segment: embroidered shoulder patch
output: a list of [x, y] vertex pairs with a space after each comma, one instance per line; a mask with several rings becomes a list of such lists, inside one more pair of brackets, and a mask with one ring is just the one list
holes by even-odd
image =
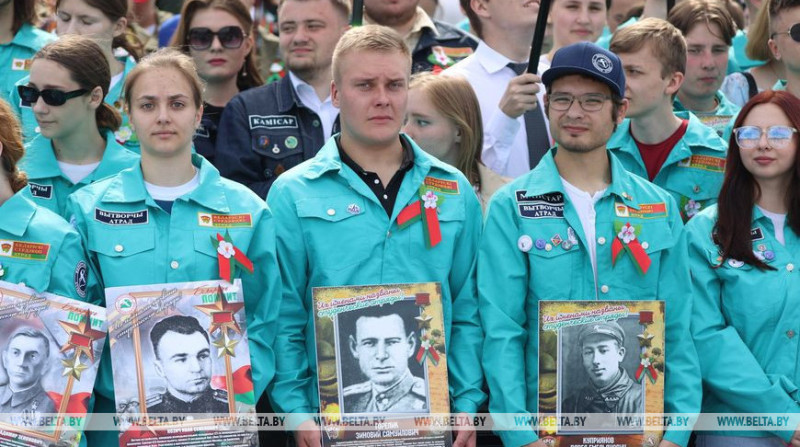
[[428, 176], [424, 180], [424, 184], [428, 190], [444, 194], [451, 194], [455, 195], [459, 194], [459, 186], [457, 180], [446, 180]]
[[49, 252], [50, 244], [7, 240], [0, 240], [0, 257], [4, 257], [42, 261], [47, 260]]
[[705, 170], [711, 172], [724, 172], [726, 164], [726, 158], [703, 155], [693, 155], [677, 163], [679, 167], [691, 168]]
[[229, 215], [225, 214], [198, 213], [198, 225], [203, 227], [216, 228], [227, 228], [252, 227], [252, 218], [250, 214], [233, 214]]
[[558, 192], [529, 196], [526, 190], [516, 190], [515, 194], [519, 215], [524, 218], [536, 219], [543, 218], [563, 218], [564, 200], [563, 194]]

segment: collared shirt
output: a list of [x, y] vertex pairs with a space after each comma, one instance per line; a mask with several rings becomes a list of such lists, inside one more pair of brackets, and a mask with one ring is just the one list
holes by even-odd
[[[723, 181], [727, 150], [727, 143], [709, 127], [704, 125], [695, 115], [688, 112], [676, 112], [675, 116], [689, 121], [684, 137], [674, 146], [652, 183], [663, 188], [672, 194], [678, 204], [682, 216], [685, 222], [703, 208], [716, 202]], [[617, 157], [627, 170], [645, 179], [649, 179], [642, 157], [630, 131], [630, 119], [625, 119], [612, 136], [607, 145], [608, 149]]]
[[334, 124], [339, 114], [339, 109], [333, 105], [330, 94], [324, 101], [320, 100], [314, 88], [290, 71], [289, 74], [292, 84], [302, 104], [310, 109], [319, 116], [322, 123], [323, 133], [325, 139], [329, 138], [332, 134]]
[[[122, 80], [111, 87], [105, 98], [105, 102], [115, 108], [122, 115], [122, 123], [120, 127], [114, 134], [116, 140], [128, 149], [139, 154], [139, 146], [138, 139], [130, 126], [129, 119], [123, 107], [123, 90], [124, 80], [128, 74], [136, 65], [136, 61], [126, 53], [120, 59], [124, 64]], [[22, 101], [17, 90], [16, 86], [29, 84], [29, 77], [27, 76], [18, 81], [10, 93], [9, 103], [20, 118], [25, 144], [29, 143], [40, 134], [39, 127], [32, 109], [31, 104]]]
[[[730, 122], [734, 121], [741, 108], [730, 101], [720, 90], [715, 93], [715, 99], [717, 102], [717, 106], [712, 112], [707, 112], [691, 111], [694, 115], [698, 117], [701, 122], [715, 130], [721, 137], [725, 134], [725, 129]], [[680, 102], [676, 94], [673, 104], [673, 109], [677, 112], [689, 110]]]
[[63, 217], [68, 217], [65, 212], [67, 197], [78, 189], [101, 179], [115, 175], [122, 170], [129, 168], [139, 163], [140, 159], [139, 155], [128, 150], [115, 141], [112, 132], [105, 132], [106, 145], [100, 163], [94, 171], [76, 183], [71, 181], [61, 170], [55, 155], [51, 140], [39, 135], [26, 145], [26, 152], [20, 164], [22, 170], [26, 172], [29, 178], [28, 187], [31, 198], [39, 205], [49, 209]]
[[37, 206], [28, 196], [27, 189], [23, 189], [0, 205], [0, 280], [17, 284], [21, 283], [39, 292], [47, 292], [84, 301], [99, 303], [103, 292], [97, 288], [95, 275], [87, 269], [87, 262], [83, 245], [77, 232], [60, 216], [42, 207]]
[[596, 225], [597, 215], [595, 206], [605, 193], [605, 189], [596, 192], [592, 195], [576, 187], [568, 182], [562, 177], [561, 179], [565, 190], [577, 213], [583, 230], [585, 235], [589, 251], [594, 276], [596, 281], [597, 275], [596, 234]]
[[9, 43], [0, 45], [0, 98], [7, 101], [11, 101], [12, 90], [17, 90], [15, 85], [19, 80], [28, 76], [32, 57], [40, 48], [56, 39], [55, 35], [38, 29], [26, 22], [17, 32]]
[[[611, 183], [596, 204], [597, 280], [595, 284], [586, 237], [574, 205], [565, 191], [551, 149], [532, 171], [498, 190], [489, 204], [478, 260], [478, 280], [480, 315], [485, 335], [482, 362], [492, 398], [488, 406], [492, 413], [537, 413], [539, 384], [538, 365], [538, 331], [529, 329], [539, 327], [538, 307], [541, 300], [594, 300], [596, 295], [599, 300], [664, 300], [666, 304], [666, 350], [672, 354], [667, 366], [665, 390], [665, 411], [695, 413], [700, 405], [701, 383], [695, 372], [697, 358], [689, 333], [691, 300], [681, 220], [674, 200], [667, 192], [626, 170], [613, 154], [609, 153]], [[612, 241], [618, 237], [617, 226], [629, 223], [637, 229], [636, 236], [652, 263], [646, 273], [642, 275], [630, 256], [612, 262]], [[505, 445], [522, 445], [537, 440], [535, 431], [508, 430], [499, 432]], [[668, 429], [664, 438], [683, 446], [688, 440], [689, 431]], [[575, 243], [564, 245], [570, 233], [574, 234]], [[514, 423], [500, 418], [495, 420], [501, 426]]]
[[404, 376], [388, 389], [378, 391], [373, 383], [369, 381], [349, 386], [342, 391], [343, 399], [343, 412], [347, 413], [404, 412], [424, 412], [427, 408], [427, 402], [426, 383], [424, 379], [414, 376], [407, 370]]
[[[436, 36], [438, 33], [436, 27], [433, 21], [421, 7], [417, 6], [413, 24], [407, 35], [403, 36], [409, 48], [412, 49], [416, 48], [418, 42], [424, 29], [430, 29]], [[374, 20], [365, 13], [363, 18], [365, 24], [377, 24]]]
[[[692, 338], [696, 344], [705, 389], [702, 409], [704, 413], [765, 413], [790, 414], [800, 412], [800, 397], [798, 393], [800, 370], [797, 366], [800, 359], [800, 294], [800, 236], [789, 227], [785, 227], [785, 247], [775, 237], [771, 220], [762, 214], [757, 206], [753, 206], [750, 236], [754, 253], [775, 270], [762, 270], [734, 259], [721, 259], [718, 246], [711, 237], [718, 217], [715, 205], [702, 211], [687, 224], [688, 257], [692, 274], [693, 313], [691, 318]], [[788, 431], [733, 431], [716, 433], [731, 436], [762, 437], [776, 435], [788, 442], [792, 434], [792, 426]]]
[[[480, 105], [484, 129], [484, 142], [481, 157], [484, 164], [492, 170], [506, 177], [517, 177], [530, 171], [527, 136], [523, 114], [516, 118], [511, 118], [499, 109], [499, 103], [510, 80], [516, 76], [512, 69], [507, 67], [507, 63], [514, 62], [496, 51], [481, 40], [474, 54], [461, 61], [442, 73], [446, 75], [461, 75], [468, 80], [475, 91]], [[544, 86], [540, 84], [540, 90], [538, 94], [539, 106], [543, 107]], [[547, 115], [545, 120], [548, 125], [548, 139], [552, 142]]]
[[[479, 321], [475, 289], [474, 263], [481, 230], [480, 206], [470, 184], [458, 170], [435, 159], [403, 135], [414, 151], [413, 165], [402, 180], [392, 215], [387, 217], [384, 207], [357, 173], [342, 161], [334, 138], [330, 139], [315, 157], [282, 175], [271, 188], [267, 201], [275, 216], [278, 249], [282, 255], [279, 260], [284, 284], [277, 341], [282, 350], [271, 398], [280, 410], [287, 413], [308, 413], [318, 410], [316, 344], [313, 330], [312, 289], [318, 287], [364, 284], [385, 284], [435, 281], [441, 283], [443, 312], [450, 390], [454, 412], [474, 412], [486, 397], [481, 389], [484, 373], [476, 367], [483, 337]], [[421, 200], [421, 188], [445, 199], [437, 209], [442, 239], [436, 246], [428, 248], [421, 220], [400, 229], [396, 218], [403, 208]], [[300, 415], [289, 418], [290, 430], [305, 419]], [[427, 188], [426, 182], [439, 186]]]
[[[200, 155], [194, 154], [191, 162], [199, 170], [199, 186], [175, 201], [170, 214], [162, 210], [147, 192], [140, 163], [116, 175], [80, 189], [69, 197], [67, 210], [86, 245], [92, 270], [98, 272], [103, 287], [112, 287], [219, 279], [219, 263], [216, 249], [210, 240], [218, 234], [229, 234], [233, 244], [251, 260], [255, 268], [254, 274], [241, 274], [247, 324], [252, 330], [249, 334], [249, 347], [252, 359], [254, 391], [257, 400], [273, 377], [275, 356], [273, 346], [281, 289], [275, 250], [274, 221], [264, 202], [244, 186], [221, 177], [216, 169]], [[95, 386], [97, 401], [94, 412], [113, 411], [114, 394], [110, 358], [104, 356]], [[96, 432], [94, 438], [109, 436], [108, 441], [117, 442], [117, 434], [113, 432]]]
[[346, 152], [342, 147], [340, 135], [336, 135], [335, 139], [342, 162], [351, 168], [364, 182], [376, 196], [386, 211], [387, 215], [391, 216], [400, 186], [407, 171], [413, 167], [414, 157], [413, 151], [404, 138], [400, 138], [403, 153], [400, 167], [390, 180], [389, 184], [384, 186], [380, 178], [376, 173], [367, 171], [357, 164]]

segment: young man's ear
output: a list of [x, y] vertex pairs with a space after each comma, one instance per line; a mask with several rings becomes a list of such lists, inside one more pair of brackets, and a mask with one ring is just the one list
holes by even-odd
[[166, 378], [166, 375], [163, 369], [163, 367], [160, 360], [156, 360], [154, 363], [155, 369], [158, 375], [162, 377], [162, 378]]
[[355, 338], [351, 335], [349, 336], [348, 337], [348, 344], [352, 355], [357, 359], [358, 359], [358, 355], [356, 347], [357, 347], [357, 343]]
[[665, 90], [665, 94], [670, 96], [670, 99], [676, 93], [678, 92], [685, 78], [685, 73], [675, 72], [670, 75], [670, 78], [668, 84]]
[[409, 347], [408, 353], [409, 351], [408, 357], [410, 357], [414, 355], [416, 346], [416, 337], [413, 331], [407, 335], [406, 340], [407, 343]]

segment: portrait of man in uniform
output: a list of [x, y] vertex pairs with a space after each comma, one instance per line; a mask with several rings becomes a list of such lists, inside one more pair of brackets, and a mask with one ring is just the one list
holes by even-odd
[[209, 335], [196, 318], [191, 316], [173, 315], [158, 321], [150, 330], [150, 338], [155, 356], [155, 373], [166, 381], [166, 392], [147, 398], [147, 413], [211, 413], [220, 414], [229, 413], [228, 396], [225, 391], [212, 389], [210, 385], [212, 374], [212, 365]]
[[427, 385], [424, 379], [413, 374], [409, 366], [419, 345], [414, 316], [420, 313], [412, 303], [401, 302], [371, 307], [339, 316], [340, 332], [340, 347], [347, 346], [357, 363], [361, 378], [366, 378], [365, 381], [347, 386], [343, 389], [343, 413], [410, 412], [428, 412]]
[[[644, 409], [643, 388], [641, 384], [634, 381], [623, 364], [626, 360], [625, 331], [619, 323], [614, 320], [583, 325], [578, 328], [578, 345], [582, 368], [586, 377], [584, 384], [575, 392], [567, 392], [561, 407], [561, 413], [625, 413], [629, 414], [642, 413]], [[568, 369], [572, 364], [566, 364]]]
[[31, 426], [42, 425], [39, 419], [41, 415], [56, 414], [57, 410], [53, 401], [42, 386], [42, 380], [49, 368], [50, 354], [50, 340], [42, 331], [29, 327], [23, 327], [15, 331], [8, 339], [7, 343], [2, 352], [3, 367], [8, 379], [7, 383], [0, 386], [0, 413], [15, 415], [14, 420], [24, 425]]

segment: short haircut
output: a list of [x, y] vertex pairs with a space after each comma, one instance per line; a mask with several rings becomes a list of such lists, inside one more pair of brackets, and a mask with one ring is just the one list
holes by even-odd
[[[768, 8], [769, 10], [770, 19], [774, 21], [776, 19], [777, 15], [786, 10], [798, 7], [800, 7], [800, 0], [769, 0]], [[762, 5], [762, 9], [763, 7], [766, 5]]]
[[687, 49], [685, 39], [679, 30], [667, 21], [655, 18], [645, 18], [636, 23], [620, 29], [615, 32], [609, 46], [609, 50], [617, 54], [633, 53], [642, 49], [645, 45], [649, 44], [654, 57], [662, 62], [661, 77], [665, 78], [675, 72], [685, 73], [686, 67]]
[[202, 107], [203, 99], [204, 84], [198, 74], [194, 63], [191, 57], [174, 48], [168, 47], [159, 50], [143, 58], [129, 73], [125, 81], [124, 88], [124, 100], [129, 108], [133, 97], [131, 97], [133, 88], [139, 77], [147, 71], [152, 71], [158, 69], [172, 69], [178, 71], [182, 77], [186, 79], [191, 89], [196, 108]]
[[24, 327], [15, 331], [8, 339], [5, 350], [7, 351], [12, 341], [19, 336], [23, 336], [42, 340], [44, 345], [44, 354], [45, 358], [49, 358], [50, 352], [50, 340], [42, 331], [29, 327]]
[[419, 315], [417, 307], [402, 300], [394, 303], [368, 307], [357, 311], [346, 312], [339, 314], [338, 319], [339, 328], [356, 339], [357, 325], [358, 320], [362, 318], [381, 318], [395, 315], [399, 317], [403, 323], [404, 331], [403, 336], [405, 337], [412, 332], [416, 332], [414, 327], [408, 327], [407, 322], [413, 321], [413, 317]]
[[152, 328], [150, 332], [150, 338], [156, 358], [159, 358], [158, 347], [159, 342], [166, 332], [174, 332], [185, 335], [190, 335], [196, 332], [201, 333], [208, 343], [209, 341], [209, 335], [196, 318], [190, 316], [174, 315], [165, 318], [156, 323]]
[[411, 57], [411, 53], [408, 46], [400, 35], [395, 31], [388, 27], [377, 25], [366, 25], [358, 27], [352, 28], [343, 34], [336, 46], [333, 53], [332, 62], [332, 71], [334, 82], [340, 81], [340, 71], [341, 59], [349, 53], [364, 51], [383, 53], [390, 53], [399, 52], [408, 63], [410, 77]]
[[682, 32], [685, 37], [693, 28], [699, 24], [705, 24], [711, 31], [711, 25], [716, 25], [719, 29], [720, 35], [716, 36], [723, 40], [727, 46], [731, 46], [733, 37], [735, 36], [737, 28], [724, 0], [683, 0], [675, 5], [669, 14], [667, 20]]
[[[347, 21], [351, 17], [352, 7], [350, 1], [346, 0], [319, 0], [322, 1], [329, 1], [337, 12]], [[302, 2], [313, 1], [315, 0], [280, 0], [277, 10], [279, 15], [282, 8], [284, 4], [290, 1], [297, 1]]]

